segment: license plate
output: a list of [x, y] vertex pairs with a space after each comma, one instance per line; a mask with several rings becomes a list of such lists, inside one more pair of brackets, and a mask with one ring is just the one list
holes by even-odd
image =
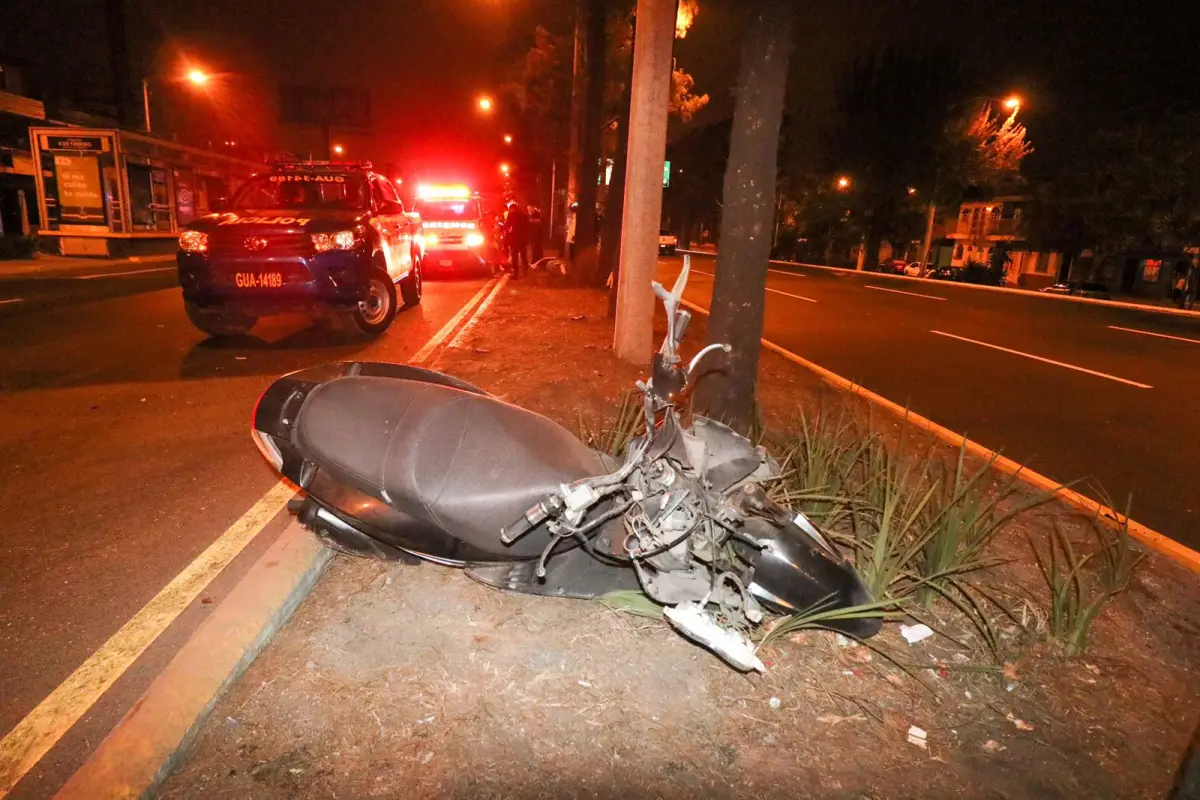
[[439, 266], [448, 267], [453, 266], [453, 259], [441, 259], [439, 262]]
[[239, 288], [280, 288], [283, 284], [283, 277], [281, 272], [237, 272], [234, 277], [235, 285]]

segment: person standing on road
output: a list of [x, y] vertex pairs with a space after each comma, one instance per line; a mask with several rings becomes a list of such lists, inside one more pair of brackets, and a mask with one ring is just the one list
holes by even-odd
[[530, 263], [536, 264], [544, 258], [543, 223], [540, 209], [530, 204], [527, 208], [529, 223], [529, 235], [531, 248]]
[[528, 270], [529, 218], [525, 211], [514, 201], [510, 201], [505, 217], [505, 234], [510, 256], [510, 268], [513, 279], [519, 279], [525, 276]]

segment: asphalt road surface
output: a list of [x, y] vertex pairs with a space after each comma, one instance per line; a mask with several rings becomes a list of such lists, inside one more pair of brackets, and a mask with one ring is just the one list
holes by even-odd
[[[998, 292], [928, 280], [907, 280], [879, 275], [790, 266], [769, 271], [764, 338], [1060, 482], [1082, 479], [1074, 489], [1101, 500], [1100, 485], [1121, 511], [1132, 493], [1134, 519], [1188, 546], [1200, 549], [1200, 318], [1054, 299], [1032, 293]], [[716, 262], [712, 257], [694, 256], [686, 298], [708, 308]], [[681, 267], [681, 258], [660, 259], [660, 279], [672, 280]]]
[[[401, 313], [390, 330], [373, 343], [290, 316], [263, 320], [250, 338], [225, 345], [204, 338], [185, 318], [172, 264], [111, 268], [126, 274], [94, 278], [95, 267], [48, 276], [0, 278], [0, 699], [0, 737], [7, 733], [278, 481], [252, 444], [248, 432], [251, 412], [261, 391], [279, 374], [332, 360], [363, 359], [405, 362], [479, 290], [483, 280], [427, 283], [423, 305]], [[20, 783], [11, 797], [49, 797], [129, 708], [178, 647], [286, 525], [285, 513], [280, 513]]]

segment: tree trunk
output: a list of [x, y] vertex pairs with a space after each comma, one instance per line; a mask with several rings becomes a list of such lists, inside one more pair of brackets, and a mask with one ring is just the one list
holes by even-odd
[[609, 295], [609, 316], [615, 316], [619, 257], [623, 232], [623, 215], [630, 115], [631, 80], [625, 86], [622, 94], [617, 134], [617, 143], [604, 218], [600, 254], [600, 264], [597, 273], [598, 282], [602, 283], [611, 275]]
[[712, 373], [702, 381], [697, 405], [707, 414], [746, 432], [755, 418], [755, 392], [764, 314], [766, 275], [771, 241], [780, 129], [784, 104], [794, 16], [792, 0], [758, 0], [743, 44], [728, 162], [724, 178], [719, 251], [708, 332], [709, 342], [728, 343], [732, 348], [726, 372]]
[[573, 256], [574, 272], [580, 284], [591, 285], [597, 271], [597, 237], [596, 212], [602, 140], [606, 62], [606, 0], [586, 0], [587, 17], [585, 21], [585, 57], [587, 72], [586, 92], [580, 142], [579, 184], [577, 188], [576, 247]]
[[923, 275], [929, 263], [929, 258], [931, 251], [933, 229], [935, 224], [936, 214], [936, 206], [933, 202], [929, 202], [927, 209], [926, 227], [920, 256], [921, 274]]
[[877, 270], [879, 262], [879, 251], [881, 246], [882, 238], [879, 228], [872, 220], [868, 224], [867, 232], [864, 240], [865, 254], [859, 258], [860, 269], [864, 268], [871, 271]]

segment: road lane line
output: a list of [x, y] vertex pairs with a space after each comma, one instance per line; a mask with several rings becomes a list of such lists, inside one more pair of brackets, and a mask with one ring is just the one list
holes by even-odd
[[768, 268], [768, 272], [776, 273], [793, 277], [807, 277], [802, 273], [794, 272], [785, 270], [781, 270], [772, 268]]
[[463, 347], [465, 336], [488, 309], [500, 291], [508, 281], [510, 276], [507, 272], [500, 278], [468, 322], [462, 326], [448, 346], [451, 349]]
[[13, 298], [15, 299], [0, 300], [0, 305], [20, 303], [24, 302], [24, 298]]
[[0, 797], [7, 795], [23, 777], [95, 703], [126, 670], [275, 516], [295, 493], [292, 487], [279, 482], [112, 636], [0, 741]]
[[74, 276], [74, 279], [78, 280], [99, 279], [103, 278], [144, 274], [161, 272], [166, 271], [173, 271], [177, 269], [174, 265], [168, 267], [150, 268], [146, 269], [116, 272], [110, 272], [90, 275]]
[[[765, 291], [774, 293], [813, 303], [817, 303], [817, 300], [807, 297], [767, 287]], [[693, 268], [691, 272], [709, 277], [716, 278], [713, 274], [700, 271]]]
[[1109, 374], [1066, 363], [989, 343], [936, 330], [929, 331], [934, 334], [966, 342], [1050, 364], [1132, 386], [1145, 389], [1153, 389], [1152, 385], [1141, 383]]
[[[956, 449], [964, 447], [973, 455], [984, 460], [992, 467], [1005, 474], [1018, 478], [1043, 491], [1054, 495], [1115, 525], [1125, 524], [1130, 534], [1148, 547], [1177, 561], [1194, 572], [1200, 574], [1200, 551], [1194, 550], [1093, 499], [1079, 493], [1050, 478], [902, 406], [836, 373], [763, 338], [761, 342], [763, 347], [776, 353], [791, 362], [810, 370], [835, 387], [848, 391], [882, 407], [900, 417], [906, 422], [935, 436]], [[681, 299], [681, 304], [696, 312], [707, 315], [710, 310], [686, 299]]]
[[1179, 341], [1200, 344], [1200, 339], [1176, 336], [1138, 329], [1129, 328], [1120, 326], [1109, 325], [1108, 328], [1115, 330], [1141, 334], [1149, 336]]
[[912, 292], [867, 284], [864, 288], [901, 294], [918, 297], [943, 301], [949, 300], [944, 297]]
[[815, 299], [767, 287], [766, 291], [802, 300], [813, 303], [819, 302]]
[[[0, 740], [0, 798], [4, 798], [16, 785], [98, 700], [106, 691], [285, 506], [297, 491], [289, 482], [281, 481], [274, 486], [197, 558], [180, 573]], [[443, 341], [448, 338], [494, 283], [492, 278], [408, 361], [414, 365], [422, 365]]]
[[[410, 359], [409, 364], [420, 366], [425, 363], [429, 357], [454, 331], [463, 318], [467, 316], [489, 289], [491, 289], [496, 279], [492, 278], [480, 288], [478, 292]], [[476, 310], [476, 314], [480, 313]]]

